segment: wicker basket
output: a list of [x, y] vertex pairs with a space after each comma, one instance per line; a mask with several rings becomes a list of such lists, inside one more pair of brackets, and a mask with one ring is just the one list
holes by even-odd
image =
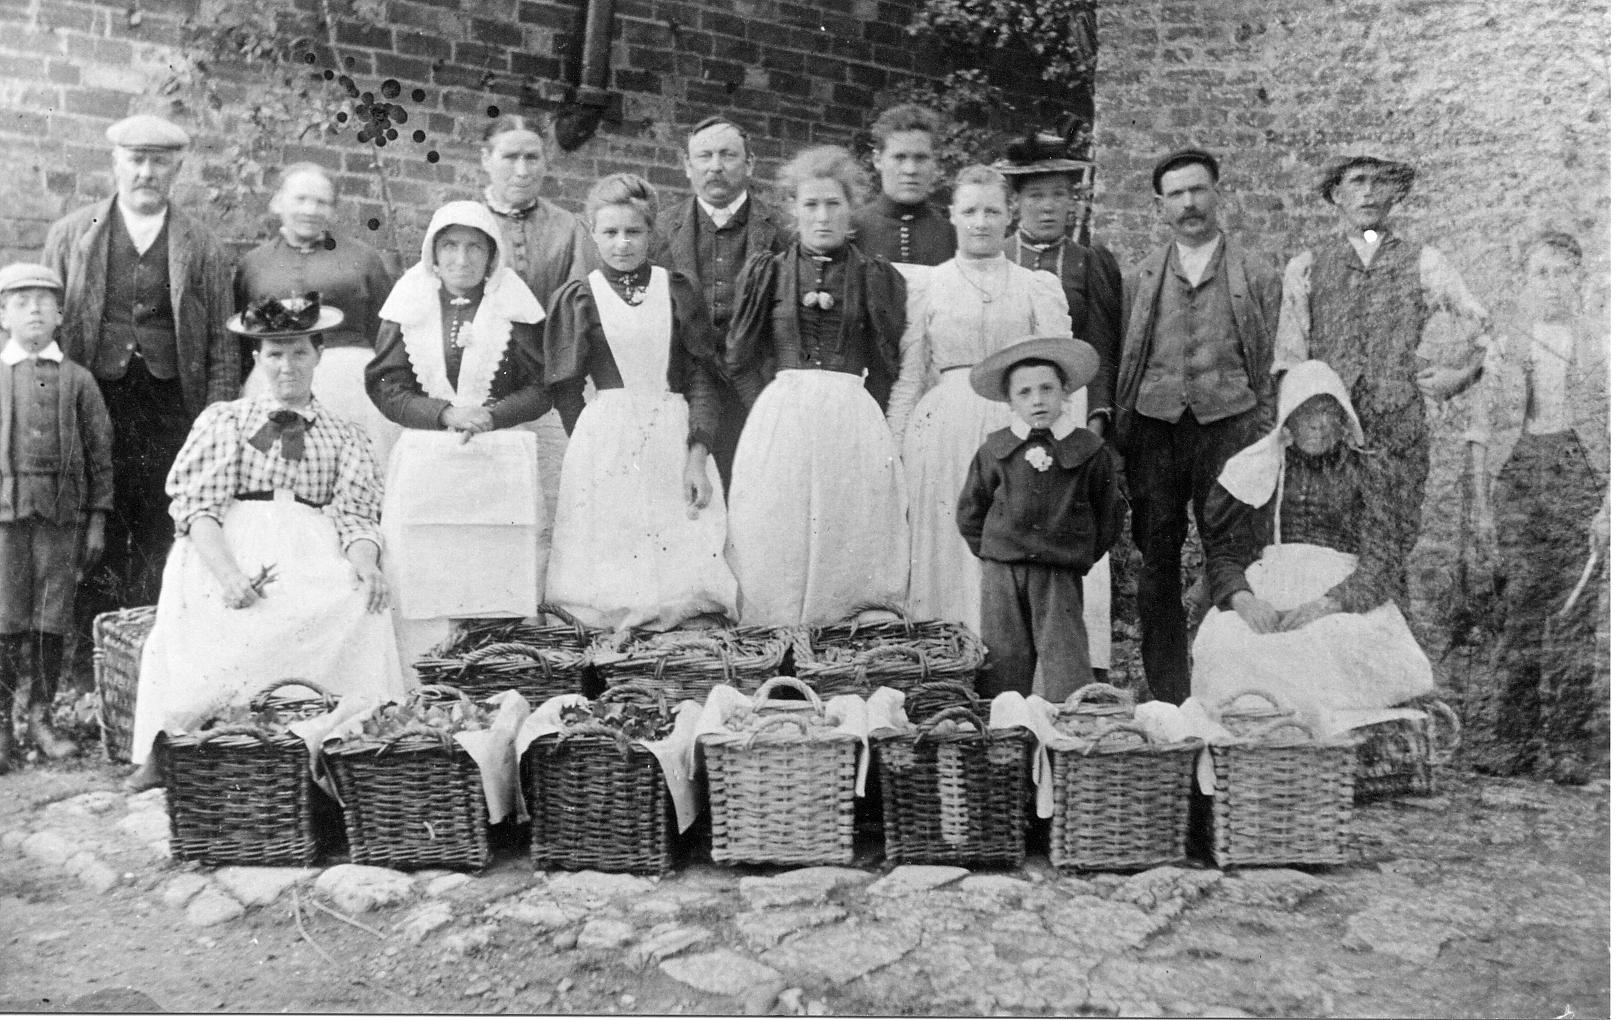
[[1356, 745], [1352, 740], [1318, 740], [1306, 726], [1289, 716], [1269, 697], [1260, 693], [1278, 712], [1260, 726], [1246, 728], [1239, 743], [1209, 746], [1215, 778], [1211, 818], [1213, 859], [1220, 868], [1236, 865], [1335, 865], [1346, 861], [1347, 829], [1352, 811]]
[[[308, 746], [289, 731], [267, 736], [253, 726], [226, 726], [191, 734], [159, 737], [159, 763], [165, 786], [170, 829], [169, 851], [176, 860], [192, 860], [214, 865], [313, 865], [325, 841], [316, 816], [317, 806], [324, 822], [334, 808], [312, 779]], [[337, 702], [324, 689], [304, 680], [285, 680], [267, 686], [249, 702], [254, 712], [272, 711], [276, 723], [282, 724], [330, 711]], [[304, 687], [318, 696], [304, 699], [274, 698], [285, 687]]]
[[1110, 684], [1097, 682], [1081, 686], [1056, 708], [1056, 720], [1061, 731], [1073, 737], [1093, 737], [1112, 728], [1115, 724], [1129, 722], [1133, 719], [1135, 700], [1129, 691]]
[[790, 642], [783, 632], [765, 628], [741, 628], [730, 630], [708, 631], [636, 632], [624, 646], [615, 648], [609, 636], [597, 637], [591, 658], [602, 681], [609, 685], [631, 681], [660, 689], [674, 702], [687, 699], [703, 702], [714, 687], [723, 684], [750, 694], [769, 678], [779, 675]]
[[559, 625], [535, 624], [519, 620], [466, 621], [454, 637], [414, 664], [422, 684], [453, 686], [474, 700], [482, 700], [507, 690], [517, 690], [533, 706], [559, 695], [584, 693], [590, 666], [589, 648], [596, 635], [559, 607], [547, 605], [539, 607], [540, 616], [551, 616], [563, 622]]
[[950, 681], [972, 686], [987, 654], [981, 639], [962, 625], [937, 621], [916, 623], [906, 619], [862, 625], [855, 618], [832, 626], [798, 629], [792, 639], [796, 675], [822, 696], [849, 694], [866, 697], [881, 685], [904, 691], [920, 684], [936, 681]]
[[99, 614], [93, 622], [94, 651], [93, 664], [96, 688], [100, 705], [99, 716], [103, 747], [110, 761], [130, 762], [135, 705], [141, 657], [144, 645], [155, 620], [156, 606], [145, 606]]
[[[810, 721], [824, 722], [823, 703], [809, 686], [792, 678], [778, 677], [764, 683], [755, 696], [755, 709], [768, 714], [744, 740], [718, 740], [706, 735], [698, 739], [708, 776], [712, 834], [712, 858], [716, 863], [847, 864], [853, 860], [854, 803], [859, 740], [842, 733], [810, 733]], [[806, 696], [807, 703], [768, 703], [768, 695], [783, 685]]]
[[904, 710], [910, 718], [925, 720], [945, 710], [953, 708], [965, 708], [979, 716], [987, 716], [989, 707], [970, 685], [954, 681], [930, 681], [912, 686], [904, 695]]
[[[1026, 809], [1030, 780], [1031, 734], [1020, 728], [990, 731], [980, 715], [959, 706], [936, 713], [909, 733], [872, 738], [880, 787], [887, 858], [904, 863], [1020, 867], [1026, 855]], [[970, 732], [938, 733], [939, 726], [955, 720], [971, 725]]]
[[[536, 868], [590, 869], [608, 872], [661, 873], [672, 869], [673, 816], [666, 780], [657, 758], [640, 743], [626, 739], [621, 732], [599, 723], [586, 723], [559, 734], [544, 735], [527, 749], [523, 766], [530, 812], [532, 861]], [[665, 721], [672, 717], [662, 691], [627, 682], [605, 692], [598, 701], [641, 699], [657, 703]]]
[[1353, 731], [1359, 739], [1353, 797], [1359, 802], [1402, 796], [1430, 796], [1436, 792], [1435, 767], [1449, 760], [1459, 746], [1461, 726], [1458, 717], [1448, 705], [1438, 699], [1427, 699], [1399, 706], [1423, 711], [1423, 716], [1420, 720], [1397, 719], [1365, 726]]
[[[1131, 722], [1112, 722], [1099, 731], [1084, 731], [1085, 742], [1080, 748], [1050, 749], [1055, 806], [1050, 829], [1050, 861], [1055, 867], [1080, 870], [1138, 870], [1180, 860], [1185, 856], [1189, 816], [1191, 781], [1201, 741], [1152, 744], [1141, 727]], [[1082, 725], [1084, 717], [1063, 717], [1072, 726]]]
[[383, 745], [369, 744], [329, 747], [324, 752], [341, 801], [351, 863], [401, 868], [430, 867], [479, 869], [491, 860], [488, 830], [489, 817], [479, 765], [448, 733], [422, 727]]

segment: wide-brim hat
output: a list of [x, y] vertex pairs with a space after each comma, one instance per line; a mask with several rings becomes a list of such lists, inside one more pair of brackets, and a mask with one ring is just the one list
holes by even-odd
[[312, 292], [303, 296], [282, 298], [268, 297], [252, 303], [244, 312], [231, 317], [225, 324], [226, 331], [255, 340], [287, 340], [331, 330], [342, 324], [345, 314], [339, 309], [321, 304], [317, 293]]
[[1093, 378], [1099, 367], [1099, 357], [1094, 348], [1087, 343], [1068, 336], [1041, 336], [1026, 339], [989, 355], [970, 370], [969, 382], [975, 392], [989, 400], [1007, 402], [1006, 377], [1009, 370], [1019, 362], [1030, 360], [1048, 361], [1059, 366], [1065, 379], [1065, 390], [1070, 393], [1086, 385]]
[[1324, 172], [1319, 183], [1318, 192], [1324, 201], [1334, 205], [1333, 193], [1349, 169], [1358, 166], [1373, 166], [1385, 168], [1399, 190], [1394, 201], [1401, 201], [1408, 194], [1417, 175], [1414, 165], [1404, 161], [1368, 154], [1357, 154], [1342, 157], [1330, 164]]
[[1072, 140], [1064, 135], [1052, 132], [1033, 132], [1010, 143], [1001, 159], [992, 164], [992, 168], [1008, 178], [1024, 178], [1042, 175], [1059, 174], [1080, 178], [1087, 177], [1095, 165], [1091, 161], [1075, 158], [1071, 154]]
[[20, 289], [41, 288], [54, 290], [60, 295], [65, 289], [61, 278], [56, 271], [42, 264], [26, 262], [19, 262], [9, 264], [0, 269], [0, 294]]

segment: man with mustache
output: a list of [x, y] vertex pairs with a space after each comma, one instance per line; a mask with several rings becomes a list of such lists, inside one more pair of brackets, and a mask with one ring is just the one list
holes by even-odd
[[1159, 215], [1174, 237], [1148, 257], [1125, 278], [1126, 326], [1115, 397], [1117, 445], [1123, 454], [1132, 507], [1132, 536], [1142, 555], [1137, 598], [1141, 625], [1143, 666], [1153, 697], [1176, 705], [1190, 694], [1186, 620], [1181, 588], [1181, 549], [1187, 534], [1186, 507], [1190, 507], [1202, 535], [1207, 497], [1226, 460], [1273, 427], [1275, 392], [1271, 368], [1281, 297], [1281, 278], [1262, 257], [1247, 252], [1219, 229], [1219, 164], [1211, 153], [1194, 148], [1172, 153], [1157, 163], [1151, 176]]
[[182, 128], [156, 116], [136, 115], [113, 124], [105, 133], [112, 146], [115, 196], [72, 212], [50, 227], [41, 259], [67, 282], [59, 344], [68, 358], [86, 366], [96, 378], [113, 426], [114, 505], [106, 526], [106, 550], [98, 576], [79, 587], [81, 620], [111, 607], [155, 604], [163, 567], [174, 533], [165, 486], [167, 474], [197, 415], [210, 403], [236, 398], [240, 381], [238, 344], [223, 326], [234, 310], [230, 262], [211, 232], [168, 199], [190, 139]]
[[[1429, 460], [1429, 435], [1424, 396], [1440, 403], [1463, 391], [1482, 375], [1488, 313], [1437, 249], [1397, 235], [1387, 225], [1393, 207], [1407, 195], [1415, 177], [1414, 167], [1406, 162], [1361, 154], [1338, 159], [1323, 175], [1317, 192], [1338, 211], [1339, 235], [1294, 257], [1285, 269], [1282, 311], [1276, 338], [1274, 371], [1281, 372], [1310, 358], [1327, 362], [1347, 385], [1369, 448], [1384, 455], [1369, 462], [1393, 474], [1382, 491], [1398, 492], [1398, 561], [1406, 564], [1419, 535]], [[1467, 349], [1457, 364], [1435, 364], [1417, 354], [1426, 322], [1439, 312], [1449, 312]], [[1400, 569], [1394, 600], [1408, 614], [1407, 575]]]
[[917, 104], [903, 104], [886, 109], [871, 126], [876, 145], [874, 160], [881, 182], [881, 194], [853, 214], [854, 242], [867, 254], [882, 256], [902, 269], [906, 265], [940, 266], [955, 254], [956, 238], [952, 224], [927, 201], [940, 176], [935, 145], [945, 126], [939, 114]]
[[[766, 205], [751, 200], [749, 188], [755, 161], [745, 129], [732, 121], [715, 115], [696, 124], [688, 135], [684, 166], [694, 196], [664, 211], [658, 219], [651, 261], [695, 278], [701, 286], [718, 338], [726, 337], [735, 302], [735, 280], [745, 262], [757, 252], [779, 253], [786, 247], [786, 234]], [[720, 392], [719, 421], [711, 452], [722, 480], [727, 489], [736, 445], [746, 412], [738, 396], [726, 386]]]

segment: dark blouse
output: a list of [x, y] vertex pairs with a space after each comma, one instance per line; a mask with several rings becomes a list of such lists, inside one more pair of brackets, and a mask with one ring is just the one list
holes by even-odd
[[[595, 297], [587, 280], [573, 280], [563, 285], [552, 302], [544, 327], [545, 381], [568, 436], [585, 407], [584, 386], [586, 376], [598, 390], [623, 388], [622, 376], [603, 331]], [[700, 443], [711, 448], [718, 415], [718, 389], [721, 376], [711, 318], [698, 284], [685, 274], [669, 270], [672, 330], [668, 375], [669, 391], [684, 395], [689, 409], [688, 444]], [[621, 297], [623, 292], [614, 279], [614, 294]], [[611, 277], [622, 277], [604, 270]]]
[[279, 235], [244, 254], [237, 268], [234, 283], [237, 311], [243, 310], [250, 302], [267, 297], [300, 296], [309, 291], [319, 291], [323, 304], [340, 309], [344, 314], [344, 324], [323, 334], [325, 346], [372, 346], [379, 328], [378, 312], [395, 283], [377, 250], [360, 240], [337, 235], [327, 237], [332, 247], [321, 244], [306, 252], [292, 246]]
[[[1365, 612], [1402, 595], [1403, 573], [1399, 566], [1398, 516], [1391, 511], [1398, 494], [1392, 490], [1378, 455], [1340, 448], [1335, 453], [1314, 459], [1288, 448], [1280, 514], [1280, 542], [1316, 544], [1360, 557], [1356, 570], [1328, 593], [1348, 612]], [[1220, 485], [1214, 485], [1206, 509], [1207, 570], [1214, 604], [1226, 609], [1233, 594], [1251, 590], [1244, 571], [1261, 556], [1263, 548], [1273, 540], [1274, 497], [1258, 510], [1238, 500]]]
[[898, 203], [883, 193], [853, 214], [854, 239], [863, 251], [896, 262], [935, 266], [948, 261], [956, 252], [957, 236], [948, 219], [926, 202], [910, 205]]

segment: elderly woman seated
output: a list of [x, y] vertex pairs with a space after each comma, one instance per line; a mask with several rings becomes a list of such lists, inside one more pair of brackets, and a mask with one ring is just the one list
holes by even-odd
[[223, 705], [244, 702], [268, 682], [291, 676], [311, 680], [333, 692], [389, 696], [404, 690], [380, 560], [379, 518], [381, 489], [369, 439], [362, 426], [331, 413], [311, 392], [312, 379], [323, 350], [319, 331], [339, 325], [342, 313], [306, 299], [266, 300], [230, 320], [226, 327], [257, 342], [257, 369], [268, 385], [265, 395], [212, 404], [199, 416], [166, 481], [178, 537], [167, 561], [153, 630], [144, 648], [137, 692], [132, 758], [140, 767], [126, 785], [138, 789], [158, 782], [154, 740], [167, 727]]
[[1193, 648], [1192, 695], [1208, 706], [1246, 689], [1264, 689], [1311, 720], [1326, 735], [1390, 717], [1386, 709], [1432, 689], [1432, 670], [1399, 609], [1404, 597], [1393, 492], [1374, 452], [1363, 450], [1363, 433], [1340, 377], [1324, 362], [1310, 360], [1291, 369], [1280, 384], [1278, 429], [1228, 460], [1208, 501], [1207, 570], [1215, 606], [1201, 626]]

